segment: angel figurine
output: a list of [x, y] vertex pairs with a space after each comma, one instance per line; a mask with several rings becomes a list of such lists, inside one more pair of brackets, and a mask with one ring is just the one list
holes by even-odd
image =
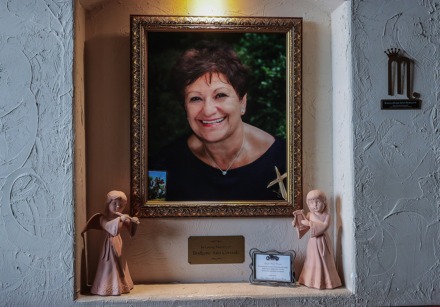
[[326, 195], [321, 190], [312, 190], [307, 195], [306, 202], [310, 212], [305, 216], [303, 210], [298, 210], [294, 212], [294, 218], [292, 225], [297, 228], [299, 239], [310, 229], [310, 238], [307, 245], [306, 257], [302, 271], [297, 282], [308, 287], [320, 289], [331, 289], [336, 288], [342, 285], [340, 278], [337, 272], [333, 254], [333, 250], [332, 243], [329, 236], [326, 232], [330, 224], [330, 218], [328, 204]]
[[124, 209], [127, 203], [127, 197], [122, 191], [112, 191], [107, 194], [105, 213], [97, 213], [90, 218], [81, 234], [83, 236], [86, 231], [92, 229], [104, 230], [106, 233], [105, 241], [103, 242], [96, 274], [94, 282], [91, 291], [92, 294], [103, 295], [119, 295], [123, 293], [128, 293], [133, 287], [133, 282], [129, 272], [127, 263], [122, 254], [122, 241], [120, 233], [123, 228], [127, 229], [132, 237], [135, 233], [139, 222], [138, 218], [129, 216], [121, 213]]

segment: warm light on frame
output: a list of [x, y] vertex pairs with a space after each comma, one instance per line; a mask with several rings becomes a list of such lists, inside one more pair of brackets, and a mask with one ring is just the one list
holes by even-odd
[[227, 10], [233, 10], [236, 1], [230, 0], [188, 0], [188, 8], [191, 14], [202, 16], [216, 16], [220, 15]]

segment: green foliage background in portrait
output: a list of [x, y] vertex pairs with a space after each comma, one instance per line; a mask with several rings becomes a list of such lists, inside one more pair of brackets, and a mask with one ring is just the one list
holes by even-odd
[[247, 99], [247, 110], [243, 121], [259, 128], [275, 136], [286, 138], [286, 35], [275, 33], [240, 33], [200, 32], [149, 32], [147, 37], [148, 97], [147, 105], [148, 153], [148, 159], [158, 156], [164, 148], [175, 140], [191, 133], [183, 106], [170, 88], [170, 71], [179, 56], [186, 50], [195, 46], [202, 41], [208, 41], [232, 46], [239, 56], [242, 62], [250, 68], [250, 86]]

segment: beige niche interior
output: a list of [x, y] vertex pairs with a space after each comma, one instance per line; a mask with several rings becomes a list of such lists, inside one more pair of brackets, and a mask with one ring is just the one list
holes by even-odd
[[[169, 1], [138, 0], [122, 1], [100, 0], [75, 0], [75, 59], [74, 63], [75, 115], [75, 185], [76, 259], [75, 274], [78, 294], [87, 274], [89, 283], [93, 282], [103, 233], [91, 231], [88, 236], [88, 274], [84, 271], [83, 245], [80, 232], [88, 218], [95, 213], [103, 212], [105, 195], [111, 190], [123, 190], [129, 197], [130, 185], [130, 27], [130, 15], [199, 15], [196, 9], [190, 7], [190, 1]], [[295, 261], [296, 272], [300, 272], [303, 264], [307, 240], [299, 240], [289, 218], [269, 218], [177, 218], [143, 219], [135, 237], [131, 238], [123, 232], [124, 248], [132, 277], [136, 285], [150, 285], [180, 283], [241, 283], [248, 285], [250, 257], [246, 257], [244, 263], [215, 265], [190, 265], [187, 260], [188, 236], [241, 235], [245, 237], [245, 253], [252, 248], [263, 250], [275, 249], [281, 251], [293, 249], [298, 252]], [[343, 0], [297, 1], [293, 4], [272, 0], [265, 11], [255, 10], [260, 6], [254, 1], [242, 1], [215, 13], [220, 16], [227, 16], [232, 13], [238, 16], [292, 17], [304, 17], [303, 47], [308, 56], [303, 58], [303, 82], [307, 87], [303, 89], [303, 146], [304, 192], [318, 187], [327, 192], [333, 212], [333, 228], [328, 232], [332, 238], [341, 278], [345, 281], [351, 272], [351, 251], [343, 251], [347, 243], [341, 241], [340, 230], [343, 225], [341, 205], [336, 203], [336, 192], [334, 192], [332, 159], [332, 96], [328, 94], [332, 87], [331, 68], [331, 34], [329, 28], [332, 12], [339, 9]], [[262, 6], [268, 1], [258, 0]]]

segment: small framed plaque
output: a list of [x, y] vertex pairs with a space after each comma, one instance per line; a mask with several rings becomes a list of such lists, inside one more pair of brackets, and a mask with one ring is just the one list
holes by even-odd
[[295, 269], [293, 263], [296, 256], [296, 252], [292, 250], [284, 252], [280, 252], [273, 250], [264, 252], [254, 248], [249, 251], [251, 262], [250, 266], [251, 270], [251, 274], [249, 280], [251, 284], [277, 286], [285, 286], [292, 287], [296, 285], [295, 274]]

